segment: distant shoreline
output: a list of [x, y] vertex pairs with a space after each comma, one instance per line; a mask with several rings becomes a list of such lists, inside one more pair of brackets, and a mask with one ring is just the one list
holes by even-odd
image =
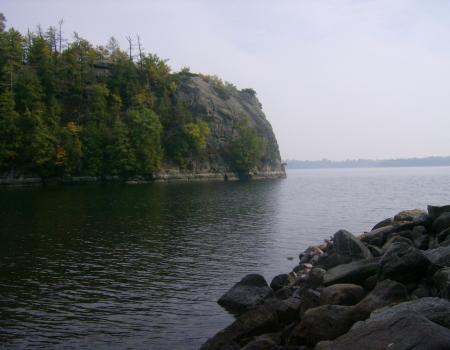
[[324, 169], [347, 168], [375, 168], [398, 167], [415, 167], [446, 166], [450, 166], [450, 156], [448, 157], [437, 157], [415, 158], [383, 159], [385, 160], [371, 160], [363, 159], [340, 161], [333, 161], [325, 159], [321, 160], [313, 161], [289, 160], [285, 161], [287, 169]]

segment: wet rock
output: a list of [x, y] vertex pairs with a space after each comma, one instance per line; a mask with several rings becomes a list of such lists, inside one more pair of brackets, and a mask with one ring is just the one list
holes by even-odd
[[395, 215], [394, 217], [394, 221], [399, 222], [405, 222], [403, 221], [418, 223], [424, 223], [428, 220], [428, 216], [427, 212], [424, 211], [419, 209], [415, 209], [411, 210], [408, 210], [402, 211]]
[[433, 219], [434, 219], [438, 218], [441, 214], [446, 212], [450, 212], [450, 205], [442, 206], [436, 206], [428, 205], [427, 208], [429, 217]]
[[278, 318], [275, 310], [266, 306], [259, 306], [244, 313], [230, 325], [210, 339], [201, 347], [201, 350], [211, 350], [234, 349], [232, 346], [238, 345], [241, 346], [246, 344], [252, 337], [266, 333], [270, 333], [276, 331], [278, 327]]
[[379, 222], [373, 227], [371, 231], [387, 226], [391, 225], [393, 222], [393, 218], [388, 218]]
[[300, 263], [300, 264], [305, 263], [309, 263], [314, 256], [319, 255], [319, 256], [323, 254], [323, 251], [319, 248], [315, 246], [309, 246], [304, 252], [299, 255]]
[[372, 255], [367, 247], [358, 239], [354, 235], [349, 232], [345, 230], [339, 230], [334, 234], [333, 239], [333, 248], [336, 253], [345, 257], [349, 257], [353, 260], [368, 259], [372, 258]]
[[449, 349], [450, 345], [450, 330], [430, 321], [425, 317], [414, 311], [403, 311], [384, 317], [386, 318], [375, 320], [369, 319], [356, 325], [347, 333], [338, 338], [334, 341], [325, 349], [334, 350], [358, 350], [362, 349], [369, 350], [389, 349], [402, 350], [420, 349], [435, 350], [442, 350]]
[[450, 228], [450, 212], [444, 212], [437, 218], [433, 221], [432, 228], [434, 232], [439, 233], [449, 228]]
[[403, 242], [395, 242], [389, 246], [385, 254], [381, 257], [378, 273], [378, 280], [391, 279], [403, 283], [409, 283], [418, 281], [426, 274], [430, 262], [421, 251]]
[[449, 267], [438, 270], [433, 276], [433, 282], [436, 288], [437, 288], [438, 295], [439, 297], [449, 299], [450, 297], [450, 269]]
[[320, 295], [320, 305], [352, 305], [356, 304], [364, 298], [365, 294], [364, 290], [361, 286], [353, 284], [336, 284], [327, 287], [323, 289]]
[[218, 300], [219, 305], [233, 312], [240, 313], [252, 307], [263, 303], [265, 299], [273, 295], [273, 291], [267, 284], [266, 280], [261, 275], [255, 274], [251, 274], [244, 277], [241, 281], [237, 283]]
[[293, 276], [289, 274], [281, 274], [274, 277], [270, 285], [271, 288], [275, 291], [287, 286], [293, 282], [294, 280]]
[[368, 260], [361, 260], [346, 264], [339, 265], [327, 271], [324, 278], [324, 285], [326, 286], [339, 283], [349, 283], [362, 285], [366, 279], [372, 275], [376, 274], [378, 268], [379, 258], [376, 258]]

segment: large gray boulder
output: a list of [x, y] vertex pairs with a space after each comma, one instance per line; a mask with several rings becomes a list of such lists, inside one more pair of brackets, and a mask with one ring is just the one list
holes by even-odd
[[326, 286], [339, 283], [349, 283], [354, 284], [363, 285], [365, 280], [372, 275], [376, 274], [378, 268], [379, 258], [372, 259], [366, 260], [361, 260], [353, 262], [346, 264], [339, 265], [335, 267], [328, 270], [324, 277], [323, 283]]
[[422, 278], [426, 273], [430, 264], [429, 260], [425, 256], [421, 251], [404, 242], [397, 242], [390, 245], [386, 252], [381, 258], [378, 273], [378, 280], [391, 279], [403, 283], [409, 283], [416, 282]]
[[450, 297], [450, 268], [447, 268], [449, 267], [438, 270], [433, 276], [433, 282], [437, 290], [439, 296], [443, 298], [449, 299]]
[[435, 219], [445, 212], [450, 212], [450, 205], [442, 206], [438, 206], [428, 205], [427, 208], [429, 217], [432, 219]]
[[396, 226], [392, 224], [390, 225], [385, 225], [375, 229], [369, 232], [366, 232], [360, 236], [359, 237], [360, 240], [366, 244], [368, 244], [373, 245], [378, 247], [382, 247], [386, 241], [386, 237], [390, 234], [396, 230]]
[[378, 320], [382, 320], [394, 315], [399, 312], [407, 310], [417, 312], [431, 321], [449, 329], [450, 327], [450, 301], [441, 298], [431, 297], [425, 297], [419, 299], [403, 302], [396, 305], [379, 309], [372, 312], [370, 319], [373, 321]]
[[268, 285], [265, 279], [261, 275], [255, 274], [249, 274], [243, 278], [240, 282], [237, 283], [218, 300], [219, 305], [220, 305], [226, 309], [235, 313], [240, 313], [250, 308], [263, 303], [265, 299], [273, 295], [273, 291]]
[[431, 249], [424, 252], [424, 254], [428, 259], [432, 263], [439, 266], [446, 267], [450, 267], [450, 246], [443, 246], [432, 249]]
[[292, 330], [288, 343], [292, 345], [300, 345], [305, 344], [309, 346], [313, 346], [318, 342], [325, 340], [332, 340], [345, 333], [350, 329], [355, 322], [367, 319], [372, 311], [389, 305], [407, 300], [407, 291], [405, 287], [397, 282], [386, 280], [377, 284], [373, 291], [357, 304], [353, 306], [331, 305], [325, 305], [310, 309], [304, 313], [300, 323]]
[[432, 228], [435, 231], [433, 232], [439, 233], [449, 228], [450, 228], [450, 212], [444, 212], [437, 218], [433, 221]]
[[381, 319], [379, 318], [374, 320], [371, 318], [354, 326], [349, 332], [341, 336], [332, 342], [321, 348], [331, 350], [379, 350], [383, 349], [396, 350], [446, 350], [450, 349], [450, 330], [439, 325], [431, 321], [417, 312], [407, 310], [387, 315]]
[[244, 345], [255, 336], [276, 331], [278, 326], [278, 320], [276, 312], [273, 308], [266, 306], [259, 306], [244, 313], [230, 325], [208, 340], [201, 348], [201, 350], [220, 350], [240, 348], [240, 346]]
[[345, 257], [349, 257], [351, 260], [368, 259], [372, 258], [372, 255], [367, 247], [358, 239], [354, 235], [349, 232], [345, 230], [339, 230], [334, 234], [333, 239], [333, 248], [336, 253]]
[[323, 289], [320, 295], [320, 305], [353, 305], [357, 303], [364, 298], [365, 294], [364, 288], [358, 285], [352, 284], [334, 284]]

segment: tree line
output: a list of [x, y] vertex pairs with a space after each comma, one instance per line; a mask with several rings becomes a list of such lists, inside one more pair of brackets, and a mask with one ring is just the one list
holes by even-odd
[[0, 174], [32, 174], [44, 177], [84, 175], [93, 176], [149, 176], [160, 168], [163, 162], [190, 169], [207, 156], [206, 152], [209, 129], [207, 123], [195, 119], [185, 105], [176, 99], [176, 91], [182, 80], [188, 78], [190, 74], [186, 68], [178, 73], [172, 73], [167, 61], [154, 54], [145, 53], [137, 36], [138, 55], [134, 56], [132, 50], [132, 38], [128, 37], [129, 49], [125, 51], [120, 48], [117, 40], [111, 38], [107, 45], [95, 47], [75, 33], [73, 39], [69, 44], [62, 36], [62, 23], [45, 31], [39, 27], [36, 31], [22, 34], [13, 28], [6, 29], [4, 16], [0, 13]]

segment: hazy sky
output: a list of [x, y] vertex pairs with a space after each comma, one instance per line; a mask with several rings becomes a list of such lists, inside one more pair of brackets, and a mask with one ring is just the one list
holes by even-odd
[[114, 36], [125, 46], [125, 36], [139, 34], [146, 50], [168, 59], [174, 71], [188, 65], [192, 71], [218, 75], [241, 88], [250, 87], [255, 89], [277, 137], [283, 159], [335, 159], [407, 157], [437, 155], [450, 155], [450, 1], [441, 0], [329, 0], [292, 1], [234, 0], [218, 1], [210, 0], [89, 0], [2, 0], [0, 9], [7, 17], [7, 25], [23, 31], [40, 23], [45, 28], [63, 18], [65, 36], [70, 38], [74, 32], [96, 44], [105, 44], [110, 36]]

